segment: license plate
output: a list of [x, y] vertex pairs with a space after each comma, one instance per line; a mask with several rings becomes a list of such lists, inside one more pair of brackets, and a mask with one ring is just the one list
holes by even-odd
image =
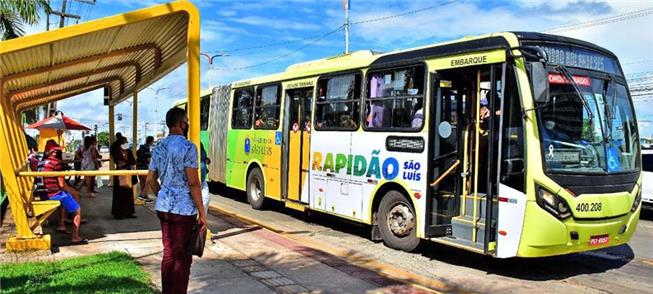
[[595, 246], [607, 244], [609, 241], [609, 235], [605, 235], [591, 236], [590, 238], [589, 245], [591, 246]]

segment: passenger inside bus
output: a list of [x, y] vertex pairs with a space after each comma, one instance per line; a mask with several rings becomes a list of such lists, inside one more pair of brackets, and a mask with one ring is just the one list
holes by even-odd
[[255, 101], [255, 128], [264, 129], [276, 129], [279, 125], [279, 115], [280, 101], [279, 88], [276, 84], [271, 86], [266, 86], [262, 88], [258, 88]]
[[420, 129], [422, 125], [424, 116], [422, 108], [424, 81], [424, 66], [414, 66], [382, 71], [370, 74], [368, 82], [369, 86], [368, 98], [366, 102], [366, 119], [365, 124], [367, 128], [375, 128], [390, 129], [394, 128], [403, 129]]
[[360, 75], [354, 74], [345, 74], [318, 81], [318, 98], [316, 102], [316, 128], [348, 129], [353, 130], [358, 128], [360, 116], [359, 106], [360, 92]]
[[414, 107], [415, 110], [412, 115], [411, 126], [411, 128], [416, 129], [417, 129], [421, 128], [424, 119], [423, 108], [423, 104], [422, 99], [417, 99], [417, 101]]

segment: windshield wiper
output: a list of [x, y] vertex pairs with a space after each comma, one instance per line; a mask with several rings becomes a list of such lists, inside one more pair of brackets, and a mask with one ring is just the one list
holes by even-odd
[[[606, 137], [605, 138], [605, 143], [609, 143], [612, 139], [612, 110], [614, 106], [616, 99], [616, 93], [613, 93], [610, 103], [606, 103], [605, 112], [606, 112], [607, 124], [608, 133]], [[610, 85], [614, 82], [610, 76], [609, 80], [604, 80], [603, 89], [603, 97], [607, 97], [609, 88]]]
[[[582, 103], [589, 116], [589, 123], [592, 128], [594, 126], [593, 121], [594, 115], [592, 110], [586, 98], [582, 93], [580, 89], [570, 73], [567, 68], [563, 65], [557, 65], [556, 70], [561, 73], [562, 73], [572, 86]], [[604, 131], [601, 126], [601, 131], [603, 136], [605, 137]]]

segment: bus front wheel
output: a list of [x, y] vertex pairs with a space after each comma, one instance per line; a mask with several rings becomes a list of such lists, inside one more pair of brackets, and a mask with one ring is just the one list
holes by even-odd
[[249, 174], [247, 179], [246, 192], [248, 201], [252, 208], [259, 210], [264, 207], [265, 197], [265, 187], [261, 170], [258, 168], [254, 168]]
[[415, 211], [410, 202], [402, 193], [393, 190], [386, 193], [383, 197], [380, 203], [378, 217], [380, 234], [383, 240], [388, 247], [405, 251], [410, 252], [414, 250], [419, 246], [420, 242], [416, 235], [416, 216]]

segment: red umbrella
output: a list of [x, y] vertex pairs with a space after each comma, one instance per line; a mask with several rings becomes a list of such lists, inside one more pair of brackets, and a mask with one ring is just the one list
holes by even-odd
[[28, 128], [37, 129], [44, 129], [44, 128], [60, 130], [91, 130], [88, 127], [60, 113], [55, 116], [49, 117], [33, 124], [28, 126]]

